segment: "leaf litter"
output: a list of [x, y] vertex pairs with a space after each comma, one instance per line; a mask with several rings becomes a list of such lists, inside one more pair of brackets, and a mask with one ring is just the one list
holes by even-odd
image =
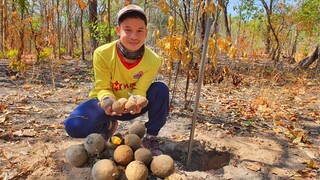
[[[193, 170], [188, 169], [185, 165], [193, 107], [184, 110], [183, 81], [176, 88], [178, 94], [175, 99], [166, 125], [160, 132], [161, 146], [164, 152], [174, 157], [176, 165], [176, 172], [167, 179], [245, 179], [314, 178], [319, 177], [320, 142], [319, 127], [320, 129], [319, 112], [320, 105], [319, 79], [297, 77], [288, 83], [284, 85], [280, 85], [242, 71], [241, 80], [236, 87], [231, 80], [226, 79], [218, 84], [208, 84], [203, 86], [195, 132], [195, 145], [192, 156]], [[75, 169], [69, 166], [64, 159], [64, 154], [68, 146], [81, 143], [82, 139], [71, 138], [65, 133], [62, 122], [77, 105], [87, 98], [88, 93], [93, 85], [84, 67], [90, 68], [90, 62], [75, 62], [70, 61], [59, 64], [64, 73], [56, 74], [56, 89], [49, 84], [40, 84], [21, 81], [19, 87], [1, 80], [2, 85], [0, 105], [0, 179], [34, 179], [38, 178], [55, 179], [90, 179], [90, 165]], [[128, 126], [128, 122], [121, 122], [119, 127], [121, 131], [125, 131]], [[146, 121], [146, 116], [142, 116], [138, 121]]]

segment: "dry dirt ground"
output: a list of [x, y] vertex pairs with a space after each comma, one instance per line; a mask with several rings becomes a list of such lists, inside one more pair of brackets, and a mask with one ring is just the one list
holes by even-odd
[[[184, 111], [184, 83], [180, 81], [176, 87], [172, 105], [173, 110], [168, 117], [167, 123], [160, 132], [161, 146], [165, 154], [170, 155], [174, 159], [176, 170], [168, 179], [289, 179], [319, 179], [320, 148], [320, 92], [319, 75], [296, 75], [267, 68], [251, 67], [241, 70], [241, 66], [232, 68], [242, 72], [243, 81], [237, 86], [233, 86], [229, 77], [219, 84], [208, 84], [202, 87], [195, 127], [194, 138], [190, 165], [186, 167], [191, 126], [193, 115], [192, 108]], [[46, 65], [41, 65], [36, 68], [30, 68], [26, 78], [18, 78], [1, 65], [0, 88], [0, 179], [87, 179], [91, 179], [92, 160], [80, 168], [75, 168], [67, 164], [64, 156], [67, 148], [72, 145], [83, 143], [83, 139], [70, 138], [64, 131], [63, 121], [75, 107], [87, 98], [88, 93], [93, 85], [90, 72], [90, 62], [66, 60], [56, 66], [53, 75], [50, 67]], [[120, 122], [119, 132], [126, 132], [130, 122]], [[134, 120], [143, 122], [147, 120], [146, 115]], [[52, 76], [55, 80], [55, 87], [52, 86]], [[191, 84], [190, 92], [196, 90]], [[150, 174], [149, 179], [158, 179]], [[194, 100], [194, 92], [189, 96]]]

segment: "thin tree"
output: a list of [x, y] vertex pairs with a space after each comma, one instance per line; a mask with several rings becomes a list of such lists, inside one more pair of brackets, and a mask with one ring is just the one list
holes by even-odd
[[2, 29], [1, 27], [2, 31], [1, 30], [2, 34], [2, 52], [5, 52], [7, 49], [5, 43], [6, 43], [6, 39], [8, 31], [8, 11], [7, 13], [8, 8], [8, 4], [7, 0], [4, 0], [2, 5], [2, 3], [1, 2], [2, 8]]
[[88, 1], [89, 7], [89, 21], [90, 27], [89, 25], [90, 37], [90, 43], [91, 51], [92, 53], [97, 46], [97, 38], [96, 40], [97, 35], [95, 34], [98, 32], [93, 29], [98, 25], [97, 22], [97, 7], [98, 5], [97, 0], [90, 0]]
[[77, 2], [80, 8], [81, 12], [80, 16], [80, 20], [81, 36], [81, 46], [82, 56], [82, 60], [85, 60], [85, 55], [84, 44], [85, 46], [84, 41], [84, 34], [83, 19], [84, 9], [85, 9], [87, 5], [84, 1], [80, 0], [77, 0]]
[[18, 1], [18, 9], [20, 13], [20, 23], [19, 29], [20, 47], [19, 48], [17, 58], [18, 61], [21, 61], [21, 58], [23, 54], [25, 47], [25, 43], [24, 39], [25, 35], [25, 23], [23, 23], [26, 15], [27, 17], [29, 2], [27, 1]]
[[1, 20], [0, 27], [0, 39], [1, 37], [0, 51], [3, 52], [4, 50], [4, 33], [3, 35], [4, 27], [4, 14], [2, 6], [3, 6], [3, 2], [4, 1], [0, 0], [0, 22]]
[[66, 43], [68, 48], [67, 49], [69, 53], [70, 56], [73, 57], [74, 57], [74, 37], [73, 35], [74, 33], [72, 25], [72, 19], [70, 7], [71, 6], [70, 1], [71, 0], [67, 0], [66, 3], [66, 7], [67, 23], [68, 40], [67, 42], [69, 43]]
[[60, 8], [60, 0], [57, 0], [56, 8], [57, 20], [57, 28], [56, 32], [57, 31], [58, 47], [58, 58], [61, 59], [61, 26], [60, 13], [61, 9]]
[[108, 0], [108, 31], [107, 38], [107, 42], [111, 42], [111, 37], [112, 39], [111, 34], [111, 0]]
[[51, 20], [50, 23], [51, 27], [52, 37], [50, 42], [52, 46], [54, 59], [56, 59], [57, 50], [56, 49], [56, 41], [57, 35], [56, 31], [55, 16], [55, 2], [56, 1], [52, 0], [52, 6], [50, 11], [49, 12]]
[[227, 8], [229, 1], [230, 0], [219, 0], [218, 3], [221, 6], [223, 10], [223, 16], [225, 25], [226, 35], [228, 38], [231, 37], [231, 33], [229, 24], [228, 19], [228, 13]]

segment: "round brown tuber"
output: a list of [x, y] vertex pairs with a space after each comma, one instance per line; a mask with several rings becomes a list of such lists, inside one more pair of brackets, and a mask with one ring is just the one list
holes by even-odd
[[145, 148], [141, 148], [137, 149], [134, 153], [134, 159], [142, 162], [147, 166], [149, 166], [152, 160], [153, 160], [153, 156], [150, 150]]
[[150, 168], [153, 174], [160, 178], [165, 178], [169, 176], [174, 173], [175, 167], [174, 168], [174, 163], [173, 159], [169, 156], [164, 154], [158, 156], [155, 156], [153, 159], [151, 163]]
[[137, 98], [137, 105], [138, 105], [142, 108], [146, 107], [148, 103], [148, 101], [146, 97], [140, 96], [141, 97]]
[[136, 103], [132, 101], [130, 101], [128, 100], [125, 105], [125, 109], [129, 112], [131, 111], [135, 111], [136, 107]]
[[91, 174], [94, 180], [106, 180], [104, 179], [112, 180], [117, 179], [120, 175], [119, 171], [117, 167], [112, 160], [107, 159], [103, 159], [96, 162], [92, 168]]
[[133, 159], [133, 150], [127, 145], [121, 145], [117, 147], [114, 152], [114, 158], [115, 162], [119, 164], [124, 166], [130, 163]]
[[128, 180], [146, 180], [148, 176], [148, 169], [146, 165], [143, 162], [139, 161], [131, 161], [126, 168], [125, 173], [126, 176]]
[[128, 101], [134, 102], [136, 105], [137, 101], [137, 95], [131, 95], [128, 99]]
[[124, 138], [124, 144], [127, 145], [134, 151], [141, 147], [141, 139], [138, 135], [134, 134], [127, 134]]
[[129, 132], [129, 134], [134, 134], [138, 135], [141, 139], [146, 133], [146, 129], [144, 125], [145, 124], [140, 123], [142, 122], [136, 121], [130, 125], [128, 130]]
[[103, 99], [102, 99], [100, 103], [102, 103], [100, 105], [102, 109], [106, 110], [110, 105], [111, 107], [114, 102], [115, 101], [111, 98], [107, 97]]
[[83, 145], [71, 145], [67, 150], [65, 156], [67, 162], [71, 165], [75, 167], [79, 167], [83, 165], [87, 162], [88, 158], [88, 155]]
[[123, 112], [125, 109], [125, 105], [127, 101], [127, 99], [125, 98], [120, 98], [119, 100], [115, 101], [112, 105], [112, 111], [117, 113], [118, 114], [124, 113]]
[[88, 135], [85, 139], [84, 147], [88, 153], [88, 154], [93, 155], [97, 155], [101, 153], [104, 150], [105, 146], [105, 141], [103, 137], [99, 134], [95, 133], [91, 133], [93, 134]]

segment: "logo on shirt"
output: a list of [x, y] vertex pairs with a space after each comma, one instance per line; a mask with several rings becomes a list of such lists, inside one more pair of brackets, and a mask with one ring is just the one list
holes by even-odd
[[142, 73], [144, 72], [140, 71], [138, 72], [132, 76], [134, 77], [132, 78], [138, 79], [144, 74]]
[[131, 89], [135, 87], [136, 83], [126, 84], [119, 83], [117, 80], [116, 82], [112, 83], [111, 82], [112, 88], [114, 91], [120, 91], [126, 89]]

